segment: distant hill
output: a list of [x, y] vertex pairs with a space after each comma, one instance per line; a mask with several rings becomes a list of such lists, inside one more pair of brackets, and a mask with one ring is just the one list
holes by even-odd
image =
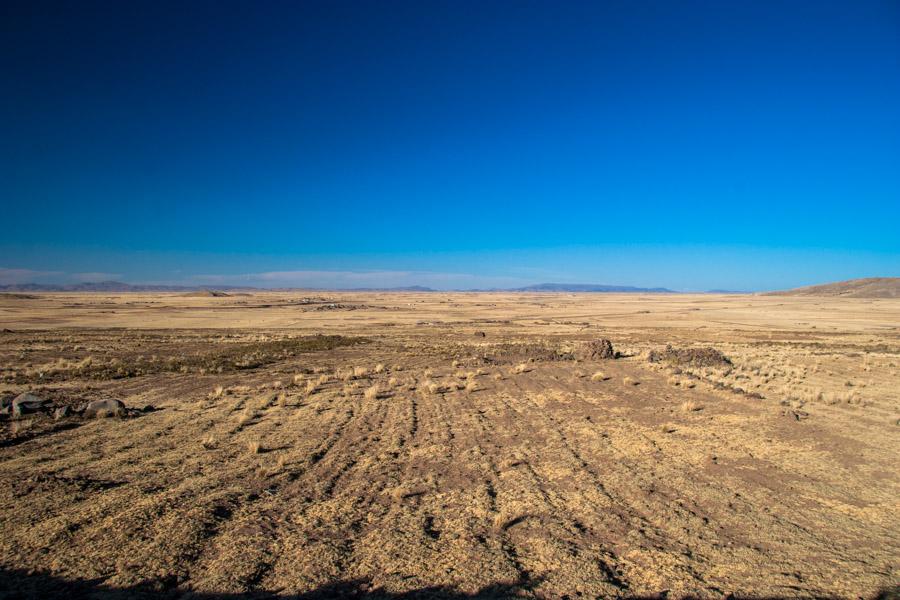
[[790, 290], [771, 292], [765, 295], [796, 296], [846, 297], [851, 298], [900, 298], [900, 277], [886, 277], [884, 278], [866, 278], [798, 288]]
[[201, 289], [196, 287], [157, 285], [135, 285], [113, 281], [98, 282], [67, 284], [38, 284], [34, 283], [14, 284], [0, 286], [0, 290], [15, 292], [152, 292], [175, 291], [191, 291]]
[[584, 292], [613, 293], [617, 292], [634, 293], [677, 293], [672, 290], [660, 287], [654, 288], [646, 288], [627, 286], [604, 285], [594, 284], [543, 283], [509, 290], [511, 291], [526, 292]]

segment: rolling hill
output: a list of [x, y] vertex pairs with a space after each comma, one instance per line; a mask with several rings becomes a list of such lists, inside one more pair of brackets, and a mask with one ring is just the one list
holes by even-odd
[[900, 277], [879, 277], [877, 278], [864, 278], [804, 287], [782, 291], [770, 292], [766, 295], [797, 296], [814, 296], [860, 298], [900, 298]]

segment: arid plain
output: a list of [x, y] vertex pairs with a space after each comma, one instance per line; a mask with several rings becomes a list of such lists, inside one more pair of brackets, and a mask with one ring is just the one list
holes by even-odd
[[[8, 597], [238, 597], [622, 597], [895, 597], [900, 573], [900, 300], [729, 295], [255, 292], [216, 297], [169, 294], [1, 294], [0, 302], [0, 394], [9, 400], [28, 390], [47, 404], [38, 410], [0, 421], [0, 595]], [[78, 406], [110, 397], [126, 403], [127, 414], [102, 418], [79, 417]], [[603, 358], [602, 339], [611, 341], [617, 358]]]

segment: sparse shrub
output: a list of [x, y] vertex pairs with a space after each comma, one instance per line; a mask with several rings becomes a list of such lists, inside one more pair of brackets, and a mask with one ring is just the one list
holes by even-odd
[[367, 400], [373, 400], [377, 399], [378, 395], [379, 395], [380, 391], [378, 384], [374, 384], [366, 389], [364, 393], [364, 398]]
[[479, 390], [478, 385], [476, 381], [472, 380], [469, 380], [465, 386], [465, 391], [468, 392], [473, 392]]
[[305, 378], [306, 377], [302, 374], [295, 374], [292, 379], [294, 386], [298, 386], [302, 385], [303, 382]]
[[591, 377], [591, 381], [604, 381], [608, 379], [608, 378], [604, 372], [600, 371], [596, 371]]
[[384, 364], [378, 363], [374, 368], [374, 373], [379, 374], [385, 371], [385, 367]]
[[625, 385], [638, 386], [640, 382], [636, 380], [629, 376], [627, 376], [623, 378], [623, 382]]

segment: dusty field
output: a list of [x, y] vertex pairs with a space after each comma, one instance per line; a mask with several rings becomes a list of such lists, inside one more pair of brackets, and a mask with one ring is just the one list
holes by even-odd
[[[774, 297], [527, 294], [264, 294], [212, 298], [165, 295], [0, 295], [0, 396], [31, 390], [57, 407], [110, 397], [157, 409], [123, 418], [88, 419], [37, 414], [0, 420], [0, 597], [228, 597], [235, 595], [321, 597], [666, 597], [889, 597], [900, 582], [900, 301]], [[732, 365], [674, 364], [682, 355], [662, 351], [668, 343], [679, 350], [711, 346], [723, 352]], [[583, 343], [607, 337], [621, 356], [613, 361], [585, 357]]]

